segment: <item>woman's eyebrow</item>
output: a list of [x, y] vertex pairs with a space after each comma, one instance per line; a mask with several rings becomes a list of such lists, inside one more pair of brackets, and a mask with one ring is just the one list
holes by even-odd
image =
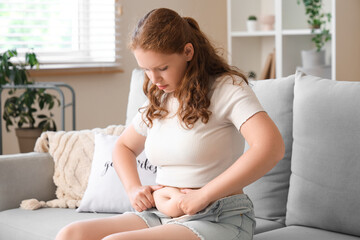
[[145, 70], [146, 69], [160, 69], [165, 67], [169, 64], [165, 63], [154, 67], [150, 67], [150, 68], [143, 67], [139, 65], [140, 68]]

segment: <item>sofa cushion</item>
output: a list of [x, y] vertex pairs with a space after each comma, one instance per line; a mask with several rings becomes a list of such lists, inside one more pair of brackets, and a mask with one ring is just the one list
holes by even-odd
[[264, 219], [256, 218], [256, 225], [255, 232], [253, 233], [257, 234], [273, 230], [280, 228], [286, 227], [284, 226], [286, 225], [275, 221], [266, 220]]
[[[262, 178], [246, 187], [244, 191], [247, 193], [254, 203], [255, 213], [256, 217], [263, 219], [276, 221], [280, 223], [285, 223], [286, 207], [289, 183], [292, 145], [292, 113], [293, 99], [294, 77], [293, 75], [288, 77], [274, 80], [268, 80], [254, 81], [250, 83], [261, 104], [262, 104], [265, 110], [275, 123], [283, 137], [285, 144], [285, 154], [283, 159], [268, 173]], [[246, 143], [245, 151], [248, 147]]]
[[306, 239], [311, 240], [359, 240], [359, 238], [354, 236], [343, 234], [333, 232], [324, 230], [306, 227], [298, 226], [291, 226], [272, 231], [259, 234], [254, 236], [254, 240], [302, 240]]
[[113, 216], [115, 214], [100, 214], [82, 213], [78, 213], [73, 209], [66, 209], [45, 208], [34, 211], [19, 209], [13, 209], [0, 212], [0, 239], [13, 240], [23, 239], [30, 240], [53, 240], [60, 229], [72, 222], [80, 220]]
[[144, 71], [140, 69], [135, 68], [132, 72], [129, 95], [128, 100], [127, 110], [126, 121], [126, 126], [130, 124], [138, 111], [139, 108], [144, 104], [147, 99], [147, 98], [143, 91], [144, 73]]
[[299, 71], [295, 78], [294, 114], [292, 167], [286, 221], [286, 225], [302, 225], [360, 236], [360, 203], [359, 199], [360, 195], [360, 112], [360, 82], [342, 82], [323, 79], [318, 77], [306, 76]]

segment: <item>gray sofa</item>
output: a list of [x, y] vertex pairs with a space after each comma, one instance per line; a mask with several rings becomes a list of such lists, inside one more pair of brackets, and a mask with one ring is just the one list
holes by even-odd
[[[327, 80], [305, 75], [299, 72], [294, 75], [280, 79], [250, 82], [259, 99], [280, 130], [286, 145], [285, 157], [266, 175], [245, 189], [246, 193], [250, 196], [254, 203], [257, 222], [254, 239], [259, 240], [320, 240], [343, 240], [360, 239], [360, 86], [360, 82], [344, 82]], [[33, 240], [52, 240], [60, 228], [69, 223], [80, 219], [96, 218], [114, 215], [103, 213], [78, 213], [70, 209], [43, 208], [33, 211], [18, 208], [21, 200], [32, 198], [47, 200], [54, 199], [55, 186], [52, 180], [54, 164], [49, 154], [28, 153], [22, 154], [0, 156], [0, 240], [22, 239]], [[143, 102], [144, 98], [141, 92], [142, 72], [134, 70], [130, 90], [128, 112], [128, 120], [132, 117], [137, 107]]]

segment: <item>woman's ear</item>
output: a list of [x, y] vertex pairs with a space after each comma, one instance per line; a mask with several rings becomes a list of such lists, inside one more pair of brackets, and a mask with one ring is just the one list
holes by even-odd
[[186, 60], [187, 61], [191, 61], [193, 57], [194, 53], [194, 49], [192, 44], [191, 43], [187, 43], [184, 48], [184, 53]]

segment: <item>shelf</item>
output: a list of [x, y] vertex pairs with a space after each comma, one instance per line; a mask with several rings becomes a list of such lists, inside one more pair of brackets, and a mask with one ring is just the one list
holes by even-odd
[[256, 31], [252, 32], [242, 31], [233, 31], [232, 33], [231, 31], [231, 36], [234, 37], [258, 37], [271, 36], [275, 36], [275, 31]]
[[[231, 32], [231, 34], [232, 37], [256, 37], [271, 36], [275, 36], [276, 32], [274, 31], [256, 31], [252, 32], [242, 31], [235, 31]], [[291, 29], [289, 30], [282, 30], [282, 35], [285, 36], [295, 36], [308, 35], [312, 35], [318, 33], [320, 33], [320, 30], [316, 30], [313, 34], [311, 29]]]
[[286, 36], [295, 35], [293, 36], [302, 35], [310, 35], [315, 34], [320, 32], [320, 30], [315, 30], [315, 31], [313, 34], [311, 29], [293, 29], [289, 30], [284, 30], [282, 31], [282, 35]]
[[[227, 0], [227, 6], [228, 14], [227, 18], [228, 24], [228, 62], [233, 65], [245, 71], [253, 71], [259, 74], [263, 69], [264, 65], [267, 60], [269, 53], [276, 49], [276, 77], [279, 78], [294, 74], [298, 66], [302, 65], [301, 50], [314, 49], [314, 43], [312, 39], [316, 34], [320, 33], [320, 29], [313, 30], [309, 27], [304, 7], [298, 5], [296, 0]], [[326, 60], [328, 64], [332, 63], [331, 70], [334, 72], [336, 65], [334, 61], [336, 52], [334, 35], [335, 29], [331, 23], [330, 34], [333, 39], [324, 46], [326, 53]], [[267, 31], [263, 31], [261, 17], [268, 15], [275, 15], [275, 22], [272, 30]], [[253, 32], [247, 31], [247, 17], [251, 15], [259, 16], [258, 30]], [[324, 12], [329, 12], [333, 15], [332, 22], [335, 18], [335, 4], [336, 0], [323, 0]], [[332, 72], [332, 77], [336, 76]]]

